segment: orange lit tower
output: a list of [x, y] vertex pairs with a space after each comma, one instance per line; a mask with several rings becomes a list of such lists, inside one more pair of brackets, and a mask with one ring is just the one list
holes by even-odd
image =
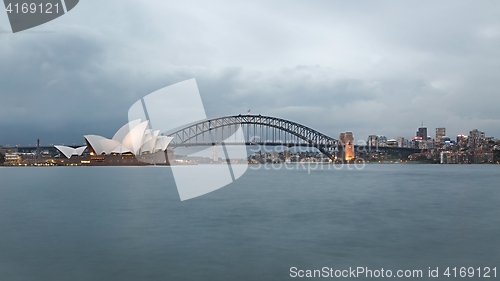
[[339, 137], [339, 158], [346, 161], [352, 161], [355, 159], [354, 146], [354, 140], [353, 133], [351, 132], [344, 132], [346, 133], [341, 133]]

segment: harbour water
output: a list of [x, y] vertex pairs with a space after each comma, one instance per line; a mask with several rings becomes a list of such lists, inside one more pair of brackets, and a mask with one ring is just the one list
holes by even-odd
[[[212, 193], [190, 200], [181, 202], [169, 167], [94, 167], [0, 168], [0, 280], [122, 280], [286, 280], [291, 279], [290, 268], [313, 270], [325, 267], [342, 270], [351, 267], [392, 270], [424, 270], [422, 279], [444, 280], [443, 271], [448, 267], [500, 267], [500, 165], [429, 165], [405, 164], [393, 165], [371, 164], [362, 169], [269, 169], [252, 167], [237, 181]], [[427, 278], [428, 268], [440, 270], [439, 278]], [[361, 276], [352, 279], [367, 279]]]

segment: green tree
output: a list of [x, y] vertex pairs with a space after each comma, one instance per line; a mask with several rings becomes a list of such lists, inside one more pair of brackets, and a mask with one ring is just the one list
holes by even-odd
[[441, 162], [437, 159], [429, 158], [428, 157], [424, 155], [420, 155], [413, 159], [413, 161], [422, 163], [433, 164], [438, 164]]
[[0, 164], [4, 163], [5, 159], [5, 155], [0, 152]]
[[493, 158], [493, 162], [499, 164], [500, 164], [500, 150], [494, 150], [493, 153], [494, 153]]

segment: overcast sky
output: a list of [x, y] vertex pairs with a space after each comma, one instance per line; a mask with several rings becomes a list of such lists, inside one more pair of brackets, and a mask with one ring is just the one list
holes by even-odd
[[12, 34], [6, 12], [0, 12], [0, 145], [34, 144], [39, 137], [43, 145], [83, 143], [83, 134], [97, 134], [109, 137], [126, 122], [129, 107], [140, 98], [160, 88], [191, 78], [196, 78], [208, 117], [245, 113], [249, 108], [252, 113], [280, 117], [301, 123], [336, 138], [344, 131], [353, 131], [356, 139], [366, 139], [369, 134], [412, 137], [422, 121], [433, 137], [435, 127], [447, 127], [447, 135], [452, 136], [478, 128], [490, 136], [500, 137], [500, 1], [494, 1], [175, 1], [104, 1], [80, 0], [79, 4], [66, 15], [33, 29]]

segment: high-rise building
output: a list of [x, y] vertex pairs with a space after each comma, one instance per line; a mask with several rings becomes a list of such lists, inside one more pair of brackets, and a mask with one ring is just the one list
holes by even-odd
[[287, 160], [289, 160], [291, 156], [290, 150], [289, 149], [285, 149], [284, 154], [284, 158]]
[[403, 138], [405, 137], [398, 137], [396, 138], [398, 146], [399, 147], [407, 147], [408, 145], [407, 146], [407, 141]]
[[423, 122], [422, 125], [418, 130], [416, 133], [416, 135], [415, 139], [417, 147], [421, 149], [427, 149], [428, 147], [427, 138], [428, 140], [427, 128], [425, 127], [423, 127]]
[[458, 136], [457, 134], [456, 141], [457, 145], [461, 147], [464, 147], [468, 145], [468, 136], [463, 134], [459, 134]]
[[446, 129], [444, 128], [436, 128], [436, 133], [435, 142], [439, 144], [443, 143], [442, 138], [446, 136]]
[[427, 133], [427, 128], [425, 127], [420, 127], [416, 133], [416, 137], [421, 139], [422, 140], [427, 141], [428, 134]]
[[386, 136], [380, 135], [378, 137], [377, 135], [378, 146], [386, 147], [387, 146], [387, 142], [388, 140]]
[[476, 149], [480, 146], [481, 142], [481, 140], [485, 138], [485, 133], [478, 130], [478, 129], [474, 129], [471, 131], [470, 132], [468, 140], [469, 147]]
[[346, 133], [341, 133], [339, 139], [339, 154], [340, 152], [339, 158], [343, 160], [350, 161], [354, 160], [355, 159], [354, 146], [354, 140], [353, 133], [351, 132], [344, 132]]
[[457, 144], [461, 142], [467, 141], [468, 140], [468, 136], [463, 134], [458, 134], [456, 140]]
[[480, 131], [477, 129], [472, 129], [474, 130], [470, 131], [470, 138], [473, 138], [480, 139], [485, 137], [485, 133]]
[[367, 142], [367, 145], [370, 146], [377, 146], [378, 144], [378, 136], [376, 135], [369, 135]]

